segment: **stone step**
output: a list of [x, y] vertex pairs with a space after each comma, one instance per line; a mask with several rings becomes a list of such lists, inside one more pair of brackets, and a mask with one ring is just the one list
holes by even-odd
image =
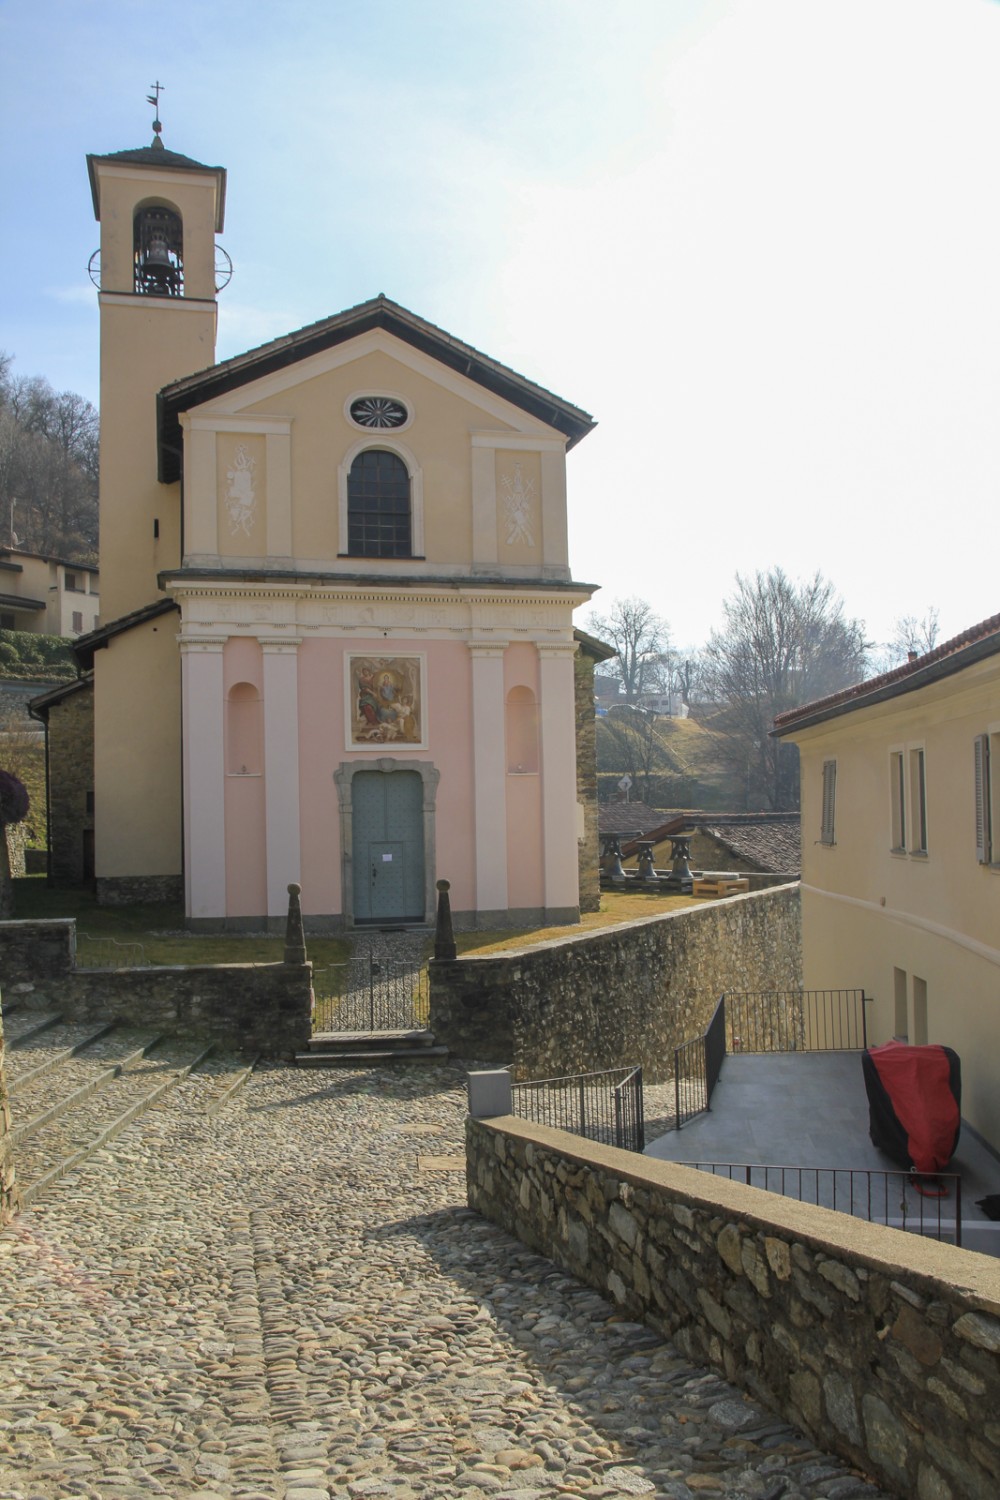
[[436, 1043], [433, 1033], [425, 1029], [360, 1032], [335, 1032], [317, 1033], [311, 1038], [308, 1052], [295, 1055], [296, 1065], [310, 1067], [336, 1067], [369, 1066], [396, 1061], [417, 1061], [434, 1060], [448, 1056], [448, 1048]]
[[434, 1045], [435, 1039], [433, 1033], [424, 1028], [389, 1029], [366, 1031], [327, 1031], [314, 1033], [309, 1042], [310, 1051], [344, 1051], [369, 1049], [374, 1047], [391, 1049], [397, 1047]]
[[343, 1068], [363, 1066], [377, 1066], [399, 1062], [419, 1062], [439, 1060], [448, 1056], [448, 1049], [443, 1045], [426, 1045], [414, 1047], [405, 1047], [358, 1050], [349, 1049], [341, 1050], [314, 1051], [296, 1054], [294, 1059], [296, 1066]]
[[[108, 1068], [104, 1059], [93, 1059], [95, 1070], [91, 1079], [81, 1084], [76, 1074], [79, 1058], [64, 1062], [45, 1078], [34, 1077], [20, 1098], [16, 1090], [11, 1091], [14, 1145], [13, 1158], [21, 1203], [24, 1207], [69, 1172], [76, 1170], [207, 1061], [212, 1049], [195, 1040], [151, 1043], [150, 1033], [123, 1031], [116, 1039], [120, 1054]], [[44, 1081], [53, 1089], [53, 1101], [37, 1115], [30, 1110], [39, 1103], [36, 1091]], [[63, 1094], [61, 1074], [76, 1086]], [[93, 1050], [102, 1052], [110, 1037]]]

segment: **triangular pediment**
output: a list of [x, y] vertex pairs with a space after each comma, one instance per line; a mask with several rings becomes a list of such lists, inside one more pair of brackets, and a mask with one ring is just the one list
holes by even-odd
[[471, 400], [500, 421], [520, 412], [536, 423], [563, 434], [570, 448], [596, 425], [590, 415], [382, 296], [166, 386], [159, 395], [160, 478], [168, 483], [179, 478], [182, 446], [180, 415], [196, 408], [235, 411], [264, 399], [280, 399], [281, 392], [330, 368], [376, 348], [394, 353], [400, 364], [426, 373], [435, 371], [440, 384], [460, 385]]

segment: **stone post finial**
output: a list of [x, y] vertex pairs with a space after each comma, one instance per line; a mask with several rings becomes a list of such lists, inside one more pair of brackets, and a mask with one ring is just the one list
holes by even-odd
[[435, 933], [434, 956], [435, 960], [453, 960], [458, 956], [453, 931], [449, 896], [450, 882], [442, 879], [436, 882], [438, 897]]
[[289, 901], [286, 928], [283, 961], [285, 965], [301, 965], [307, 962], [304, 932], [300, 901], [301, 887], [296, 883], [290, 883], [288, 887]]

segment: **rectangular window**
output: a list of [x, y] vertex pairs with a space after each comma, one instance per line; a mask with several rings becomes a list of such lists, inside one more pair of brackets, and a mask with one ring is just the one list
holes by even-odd
[[83, 619], [82, 612], [74, 611], [72, 614], [72, 630], [78, 633], [82, 633], [83, 629]]
[[86, 592], [84, 584], [85, 580], [79, 579], [77, 573], [66, 570], [64, 577], [66, 590], [74, 592]]
[[909, 751], [910, 767], [910, 841], [908, 845], [909, 852], [922, 854], [927, 852], [926, 800], [925, 755], [923, 748], [914, 748]]
[[835, 813], [837, 764], [835, 760], [828, 760], [823, 762], [821, 830], [820, 842], [832, 846], [835, 842]]
[[905, 762], [903, 752], [894, 750], [890, 755], [891, 846], [893, 852], [905, 852], [906, 842]]
[[907, 972], [895, 966], [893, 972], [894, 1024], [894, 1040], [908, 1042], [907, 997]]
[[912, 981], [913, 1005], [913, 1018], [912, 1033], [914, 1045], [925, 1046], [928, 1040], [928, 1016], [927, 981], [923, 978], [913, 974]]
[[974, 742], [974, 770], [975, 826], [977, 861], [982, 864], [990, 864], [992, 852], [992, 813], [990, 793], [990, 748], [988, 735], [978, 735]]

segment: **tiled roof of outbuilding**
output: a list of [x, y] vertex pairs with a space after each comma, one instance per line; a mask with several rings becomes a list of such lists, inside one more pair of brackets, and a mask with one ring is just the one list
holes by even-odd
[[628, 834], [641, 835], [648, 830], [655, 830], [676, 818], [676, 814], [668, 810], [652, 808], [641, 802], [634, 801], [599, 804], [599, 833], [604, 834]]
[[702, 832], [715, 839], [735, 856], [757, 865], [761, 871], [773, 873], [798, 873], [801, 863], [801, 819], [798, 813], [721, 816], [697, 824]]

